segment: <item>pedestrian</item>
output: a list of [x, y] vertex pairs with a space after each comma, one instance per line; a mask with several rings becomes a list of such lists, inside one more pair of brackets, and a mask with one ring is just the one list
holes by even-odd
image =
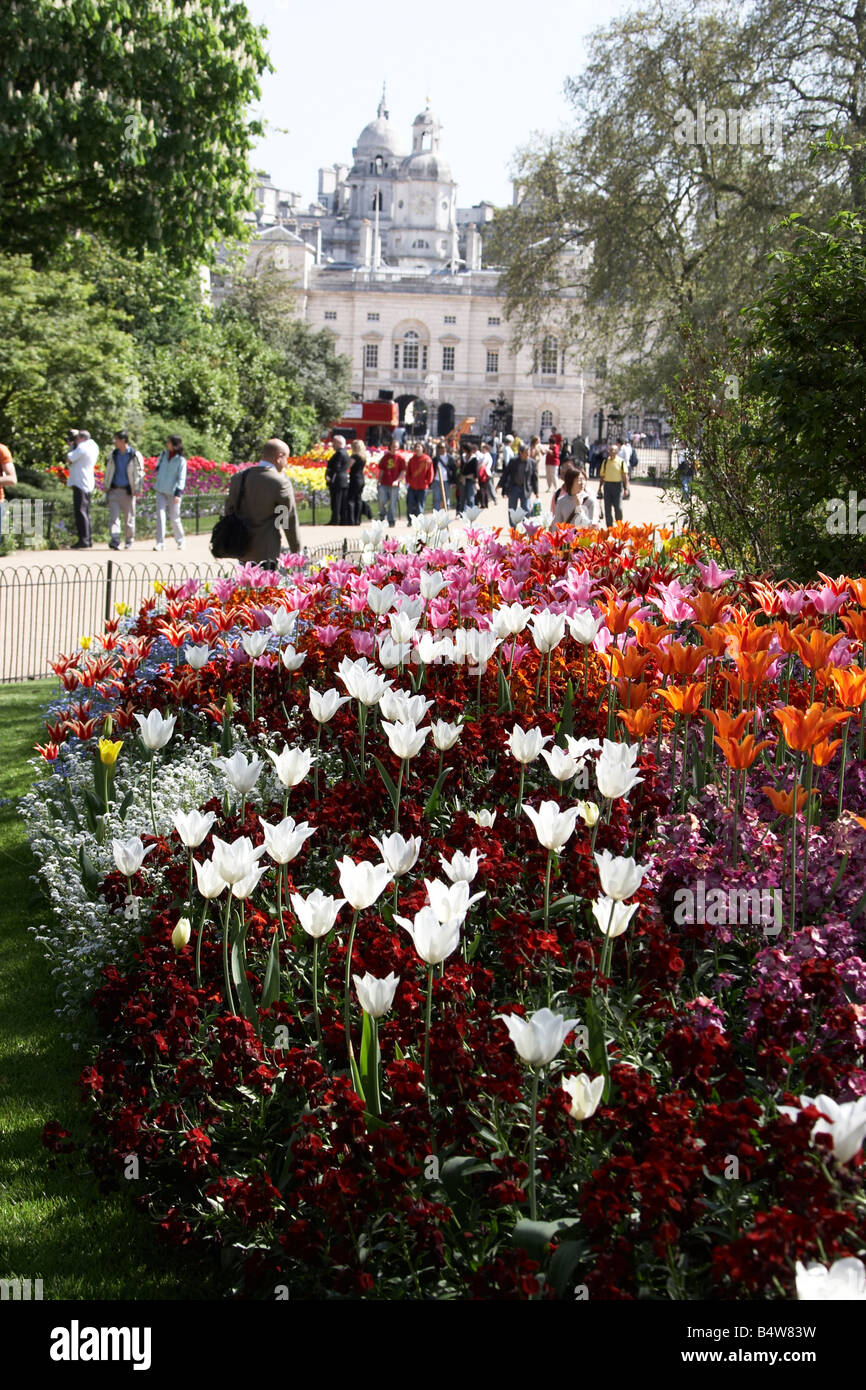
[[450, 467], [451, 459], [445, 443], [440, 440], [436, 447], [434, 456], [433, 499], [433, 511], [442, 510], [448, 511], [450, 506]]
[[351, 526], [360, 526], [367, 459], [366, 446], [362, 440], [354, 439], [350, 447], [350, 463], [348, 485], [346, 496], [346, 523]]
[[630, 496], [629, 487], [628, 465], [621, 457], [617, 444], [613, 443], [608, 445], [607, 456], [600, 469], [600, 485], [597, 497], [604, 500], [605, 525], [611, 527], [615, 515], [617, 521], [623, 521], [621, 500]]
[[635, 445], [636, 444], [632, 443], [629, 455], [629, 468], [630, 476], [634, 476], [638, 466], [639, 460]]
[[380, 457], [378, 463], [378, 479], [377, 488], [380, 520], [387, 520], [389, 527], [393, 528], [396, 523], [396, 515], [399, 509], [399, 480], [404, 470], [404, 463], [390, 447]]
[[114, 445], [107, 462], [102, 486], [108, 502], [109, 514], [110, 549], [119, 551], [121, 542], [121, 518], [123, 522], [125, 549], [131, 549], [135, 538], [136, 500], [143, 490], [145, 469], [142, 454], [130, 445], [128, 431], [122, 430], [114, 434]]
[[579, 469], [566, 467], [563, 474], [563, 484], [554, 508], [554, 524], [561, 524], [577, 526], [590, 526], [596, 523], [596, 501], [587, 487], [586, 475]]
[[347, 496], [349, 484], [350, 460], [346, 450], [346, 438], [341, 435], [333, 435], [334, 452], [327, 461], [325, 477], [331, 501], [331, 510], [330, 525], [346, 525], [347, 503]]
[[491, 491], [494, 468], [490, 446], [485, 440], [481, 445], [478, 457], [478, 492], [477, 496], [478, 506], [486, 510], [492, 499]]
[[509, 510], [514, 511], [521, 507], [528, 515], [529, 509], [529, 496], [532, 484], [532, 463], [529, 453], [529, 446], [522, 444], [517, 455], [510, 460], [503, 472], [498, 489], [507, 497]]
[[98, 445], [91, 437], [89, 431], [76, 428], [69, 431], [68, 440], [71, 447], [66, 457], [69, 467], [67, 486], [73, 490], [73, 508], [78, 540], [71, 549], [83, 549], [92, 548], [90, 509], [91, 496], [95, 487], [95, 466], [99, 453]]
[[535, 471], [536, 478], [540, 477], [542, 465], [545, 463], [545, 451], [541, 443], [538, 435], [532, 435], [530, 441], [529, 452], [529, 456]]
[[585, 467], [589, 464], [590, 452], [587, 441], [579, 436], [575, 436], [571, 444], [571, 455], [576, 464]]
[[411, 526], [413, 516], [423, 514], [426, 504], [426, 496], [434, 477], [433, 461], [423, 450], [422, 442], [418, 441], [413, 445], [413, 451], [406, 465], [407, 499], [408, 524]]
[[0, 541], [2, 541], [3, 527], [3, 504], [5, 500], [5, 493], [4, 486], [15, 486], [17, 482], [17, 475], [11, 451], [5, 444], [0, 444]]
[[297, 509], [292, 484], [285, 471], [290, 453], [289, 445], [274, 436], [261, 448], [259, 461], [232, 476], [225, 508], [225, 515], [236, 514], [245, 524], [249, 540], [242, 557], [245, 562], [258, 563], [263, 569], [276, 570], [283, 532], [290, 552], [298, 554], [301, 550]]
[[600, 471], [602, 461], [606, 456], [606, 449], [600, 437], [592, 445], [589, 452], [589, 477], [594, 478], [598, 476]]
[[558, 434], [551, 431], [547, 444], [547, 448], [544, 457], [547, 487], [548, 492], [553, 491], [557, 483], [557, 476], [560, 460], [560, 453], [562, 445], [562, 437]]
[[499, 454], [499, 472], [503, 473], [515, 455], [514, 444], [514, 436], [511, 434], [506, 434], [504, 444]]
[[478, 477], [478, 470], [479, 466], [477, 452], [472, 448], [468, 447], [462, 451], [460, 478], [460, 485], [458, 497], [457, 515], [461, 516], [467, 507], [474, 507]]
[[155, 486], [156, 494], [156, 538], [154, 549], [161, 552], [164, 548], [167, 516], [171, 524], [173, 536], [179, 550], [185, 549], [185, 537], [180, 515], [181, 500], [186, 486], [187, 463], [183, 451], [182, 438], [178, 435], [170, 435], [163, 450], [160, 454], [157, 463]]
[[391, 440], [391, 445], [392, 449], [398, 449], [402, 447], [406, 436], [406, 430], [405, 426], [401, 424], [394, 428]]

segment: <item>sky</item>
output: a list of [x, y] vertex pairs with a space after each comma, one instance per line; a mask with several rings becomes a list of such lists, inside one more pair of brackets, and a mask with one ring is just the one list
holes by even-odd
[[578, 74], [585, 62], [584, 36], [635, 6], [627, 0], [437, 0], [369, 0], [368, 4], [349, 0], [245, 0], [254, 21], [270, 31], [267, 46], [275, 72], [262, 78], [262, 99], [254, 113], [267, 124], [268, 133], [255, 152], [256, 166], [269, 172], [279, 187], [300, 192], [302, 208], [316, 198], [318, 167], [352, 162], [351, 151], [363, 126], [375, 118], [384, 79], [390, 116], [410, 149], [412, 120], [427, 104], [442, 124], [440, 151], [451, 165], [461, 207], [485, 200], [499, 204], [512, 202], [509, 168], [515, 153], [535, 131], [552, 132], [569, 123], [570, 109], [563, 92], [566, 76]]

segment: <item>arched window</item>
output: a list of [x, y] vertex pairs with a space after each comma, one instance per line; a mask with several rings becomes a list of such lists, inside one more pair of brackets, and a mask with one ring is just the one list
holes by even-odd
[[553, 423], [553, 413], [549, 410], [545, 410], [541, 412], [540, 427], [541, 430], [548, 430], [552, 429]]
[[417, 239], [412, 244], [412, 249], [429, 249], [429, 242], [423, 239]]
[[557, 376], [559, 351], [557, 340], [551, 336], [546, 336], [543, 341], [541, 351], [541, 375]]
[[404, 334], [403, 351], [403, 370], [416, 370], [419, 365], [419, 335], [414, 330], [409, 330]]

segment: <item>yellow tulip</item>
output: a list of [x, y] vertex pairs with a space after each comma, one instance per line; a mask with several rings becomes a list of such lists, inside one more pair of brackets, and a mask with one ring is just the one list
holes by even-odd
[[113, 741], [106, 738], [101, 738], [98, 743], [100, 759], [103, 764], [109, 767], [113, 767], [116, 763], [118, 755], [123, 745], [123, 740]]
[[163, 582], [159, 580], [154, 581], [153, 588], [155, 593], [159, 595], [163, 593], [165, 589], [165, 586]]
[[129, 604], [122, 602], [115, 603], [115, 610], [118, 616], [127, 616], [132, 610]]
[[82, 636], [80, 639], [80, 645], [82, 649], [86, 651], [89, 650], [92, 644], [92, 637], [88, 636]]

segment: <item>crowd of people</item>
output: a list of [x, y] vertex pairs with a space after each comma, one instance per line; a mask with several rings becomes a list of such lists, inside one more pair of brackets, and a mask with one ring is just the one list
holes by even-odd
[[[539, 478], [544, 477], [556, 519], [590, 525], [601, 519], [602, 505], [606, 525], [622, 519], [622, 500], [629, 496], [629, 472], [637, 463], [635, 447], [619, 438], [611, 445], [577, 438], [570, 442], [553, 429], [544, 445], [536, 434], [526, 443], [515, 435], [454, 445], [445, 439], [415, 440], [408, 451], [403, 447], [405, 432], [400, 426], [376, 464], [379, 519], [395, 528], [399, 514], [401, 483], [406, 487], [406, 524], [425, 510], [428, 493], [432, 492], [432, 508], [464, 515], [468, 509], [485, 509], [494, 503], [497, 490], [506, 498], [510, 511], [522, 510], [527, 516], [541, 513]], [[331, 526], [355, 526], [372, 517], [372, 510], [363, 497], [368, 459], [365, 443], [338, 435], [333, 436], [334, 450], [325, 468], [331, 506]], [[592, 478], [598, 478], [598, 491], [594, 496], [587, 483]]]

